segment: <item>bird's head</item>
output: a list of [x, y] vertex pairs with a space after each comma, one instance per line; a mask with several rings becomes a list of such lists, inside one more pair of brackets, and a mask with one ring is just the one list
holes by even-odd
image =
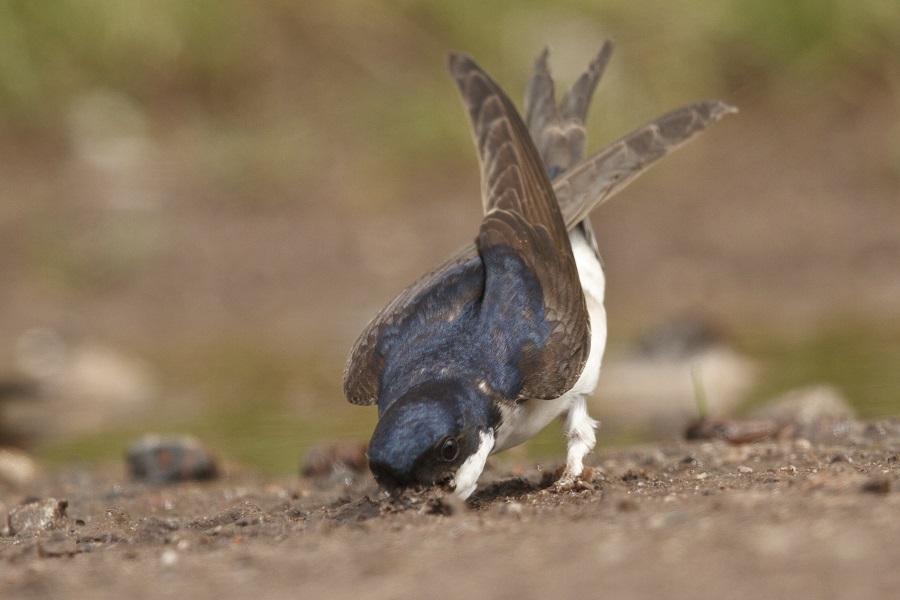
[[369, 466], [378, 483], [389, 490], [417, 485], [450, 485], [463, 499], [471, 494], [493, 444], [493, 433], [489, 426], [486, 411], [473, 404], [465, 391], [451, 384], [435, 383], [418, 387], [392, 403], [380, 418], [368, 447]]

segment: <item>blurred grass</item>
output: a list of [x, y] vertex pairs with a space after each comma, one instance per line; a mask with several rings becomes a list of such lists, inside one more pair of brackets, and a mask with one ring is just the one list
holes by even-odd
[[178, 149], [178, 161], [216, 192], [202, 198], [217, 203], [313, 202], [315, 193], [297, 194], [313, 185], [347, 188], [339, 197], [354, 209], [361, 203], [378, 206], [406, 201], [405, 185], [435, 170], [472, 165], [471, 144], [457, 98], [442, 65], [447, 50], [470, 52], [510, 90], [522, 90], [533, 58], [548, 43], [553, 49], [553, 67], [564, 84], [583, 70], [585, 59], [607, 36], [620, 43], [589, 121], [593, 149], [667, 108], [702, 97], [718, 96], [739, 105], [753, 98], [776, 102], [846, 102], [875, 85], [889, 89], [900, 112], [900, 3], [877, 0], [724, 1], [711, 4], [694, 0], [684, 3], [609, 1], [444, 2], [435, 0], [315, 1], [298, 4], [283, 0], [120, 3], [109, 0], [61, 0], [52, 3], [0, 0], [0, 134], [12, 140], [46, 140], [71, 144], [73, 112], [81, 99], [97, 91], [116, 94], [141, 112], [150, 136]]
[[3, 0], [0, 4], [0, 93], [5, 123], [46, 132], [60, 126], [59, 118], [66, 106], [80, 93], [95, 86], [114, 88], [145, 102], [160, 101], [163, 94], [188, 95], [210, 101], [233, 94], [229, 87], [238, 84], [244, 76], [242, 46], [233, 42], [240, 36], [241, 23], [237, 4], [232, 1], [200, 0], [188, 3], [166, 0], [150, 3], [121, 3], [104, 0], [61, 0], [51, 3], [38, 3], [25, 0]]
[[127, 445], [149, 432], [165, 435], [195, 435], [224, 458], [270, 473], [296, 473], [304, 454], [317, 442], [347, 439], [368, 439], [376, 419], [375, 411], [362, 409], [341, 401], [340, 381], [329, 369], [336, 361], [325, 352], [314, 354], [291, 353], [245, 338], [230, 336], [189, 347], [160, 349], [159, 353], [148, 357], [159, 370], [165, 387], [173, 391], [155, 405], [153, 414], [143, 415], [139, 422], [107, 426], [105, 430], [81, 435], [71, 439], [41, 444], [37, 453], [41, 459], [60, 464], [74, 460], [114, 460], [124, 457]]
[[[116, 90], [139, 104], [157, 125], [204, 116], [234, 124], [233, 134], [252, 136], [250, 125], [282, 122], [287, 115], [312, 114], [321, 118], [309, 120], [321, 139], [336, 135], [375, 140], [392, 148], [403, 162], [416, 163], [416, 156], [468, 153], [468, 140], [455, 119], [457, 101], [439, 63], [447, 49], [463, 50], [483, 59], [487, 68], [515, 89], [521, 89], [533, 56], [547, 43], [553, 45], [560, 74], [574, 77], [587, 52], [609, 35], [629, 48], [613, 64], [609, 78], [625, 82], [606, 86], [610, 115], [617, 129], [658, 111], [662, 97], [667, 104], [701, 95], [819, 95], [843, 80], [848, 95], [862, 78], [897, 85], [900, 79], [900, 4], [881, 0], [725, 1], [711, 4], [695, 0], [684, 3], [574, 0], [566, 2], [444, 2], [435, 0], [317, 1], [297, 4], [279, 0], [199, 0], [187, 3], [170, 0], [136, 4], [101, 0], [61, 0], [52, 3], [0, 0], [0, 127], [24, 135], [62, 135], [69, 106], [82, 94], [98, 87]], [[284, 150], [308, 147], [308, 140], [297, 140]], [[234, 144], [241, 157], [249, 155]]]
[[62, 465], [74, 461], [115, 461], [124, 459], [128, 445], [149, 433], [170, 436], [192, 435], [198, 438], [227, 463], [245, 466], [270, 474], [298, 474], [304, 455], [318, 442], [342, 440], [366, 440], [375, 426], [374, 411], [352, 411], [349, 405], [346, 411], [316, 410], [300, 415], [296, 412], [268, 409], [264, 407], [242, 410], [211, 408], [190, 421], [176, 421], [161, 418], [158, 422], [144, 422], [126, 427], [113, 427], [69, 440], [41, 445], [36, 454], [40, 459], [49, 463]]
[[744, 347], [763, 367], [761, 380], [747, 399], [746, 405], [751, 408], [791, 389], [824, 383], [832, 384], [843, 393], [861, 418], [874, 419], [896, 415], [900, 405], [900, 323], [866, 323], [854, 318], [831, 323], [809, 334], [796, 338], [777, 337], [773, 332], [756, 332], [745, 337]]

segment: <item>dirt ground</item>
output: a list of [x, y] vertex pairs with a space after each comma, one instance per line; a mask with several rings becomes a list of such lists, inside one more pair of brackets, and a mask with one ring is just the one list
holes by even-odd
[[[268, 478], [232, 467], [214, 482], [156, 486], [130, 481], [123, 468], [74, 467], [42, 474], [26, 485], [0, 487], [0, 508], [13, 514], [0, 541], [0, 596], [7, 598], [140, 598], [145, 597], [258, 598], [583, 597], [636, 598], [680, 597], [739, 598], [888, 598], [900, 591], [900, 519], [900, 421], [856, 426], [856, 436], [835, 436], [815, 444], [802, 437], [735, 445], [722, 441], [670, 441], [594, 453], [586, 491], [556, 493], [547, 488], [560, 457], [542, 464], [490, 463], [476, 494], [465, 504], [441, 492], [413, 493], [392, 500], [378, 490], [369, 474], [340, 468], [318, 478]], [[28, 521], [19, 504], [35, 498], [43, 499], [31, 507], [51, 506], [47, 519]]]

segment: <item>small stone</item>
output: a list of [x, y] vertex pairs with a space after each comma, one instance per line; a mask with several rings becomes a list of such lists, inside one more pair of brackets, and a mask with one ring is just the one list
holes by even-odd
[[862, 485], [861, 490], [864, 492], [882, 495], [888, 494], [891, 490], [891, 483], [890, 479], [884, 478], [875, 478], [868, 481]]
[[176, 550], [171, 549], [167, 549], [160, 555], [160, 560], [163, 566], [169, 567], [174, 566], [178, 562], [179, 556]]
[[854, 410], [850, 404], [836, 387], [826, 384], [820, 384], [791, 390], [778, 397], [771, 400], [754, 412], [754, 416], [773, 420], [780, 426], [794, 425], [804, 428], [826, 419], [854, 419]]
[[523, 507], [521, 503], [517, 502], [506, 502], [495, 505], [497, 506], [491, 511], [499, 515], [511, 515], [521, 519], [523, 511]]
[[753, 473], [753, 469], [749, 467], [745, 466], [739, 466], [738, 468], [738, 472], [742, 474], [749, 474]]
[[627, 512], [638, 511], [639, 507], [636, 501], [630, 498], [623, 498], [617, 505], [618, 510], [623, 512]]
[[868, 423], [864, 426], [862, 433], [864, 439], [876, 441], [882, 441], [888, 439], [897, 435], [898, 429], [895, 422], [882, 420]]
[[776, 424], [772, 421], [763, 419], [749, 420], [727, 419], [713, 419], [704, 417], [690, 423], [684, 433], [685, 439], [692, 440], [722, 439], [736, 445], [752, 443], [765, 439], [772, 438], [777, 432]]
[[182, 481], [214, 479], [218, 474], [217, 460], [208, 448], [193, 437], [165, 438], [153, 435], [148, 435], [133, 443], [127, 449], [127, 459], [132, 477], [152, 483], [172, 483]]
[[65, 513], [68, 502], [64, 500], [58, 500], [54, 498], [43, 498], [31, 500], [12, 508], [8, 515], [8, 527], [10, 535], [22, 537], [32, 537], [47, 532], [64, 528], [67, 520]]

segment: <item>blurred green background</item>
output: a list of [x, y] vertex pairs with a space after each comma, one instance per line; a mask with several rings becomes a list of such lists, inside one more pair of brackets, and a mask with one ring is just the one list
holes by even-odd
[[[560, 86], [570, 84], [607, 37], [618, 45], [589, 117], [589, 152], [676, 105], [705, 97], [720, 98], [742, 109], [643, 178], [594, 216], [609, 277], [610, 358], [614, 359], [655, 323], [690, 316], [713, 324], [733, 346], [760, 364], [760, 374], [743, 401], [757, 403], [798, 385], [831, 382], [868, 418], [898, 414], [900, 398], [900, 3], [887, 0], [664, 2], [329, 1], [239, 0], [133, 3], [94, 0], [39, 2], [0, 0], [0, 380], [37, 386], [30, 398], [0, 398], [0, 424], [49, 460], [119, 457], [126, 441], [146, 431], [196, 433], [225, 456], [271, 471], [291, 472], [308, 446], [322, 440], [368, 438], [375, 411], [348, 406], [339, 383], [346, 353], [366, 322], [404, 286], [473, 236], [479, 217], [477, 168], [463, 112], [443, 64], [449, 49], [469, 52], [518, 100], [535, 56], [548, 44]], [[524, 452], [545, 453], [562, 439], [554, 430]], [[108, 404], [107, 397], [134, 398], [127, 411]]]

